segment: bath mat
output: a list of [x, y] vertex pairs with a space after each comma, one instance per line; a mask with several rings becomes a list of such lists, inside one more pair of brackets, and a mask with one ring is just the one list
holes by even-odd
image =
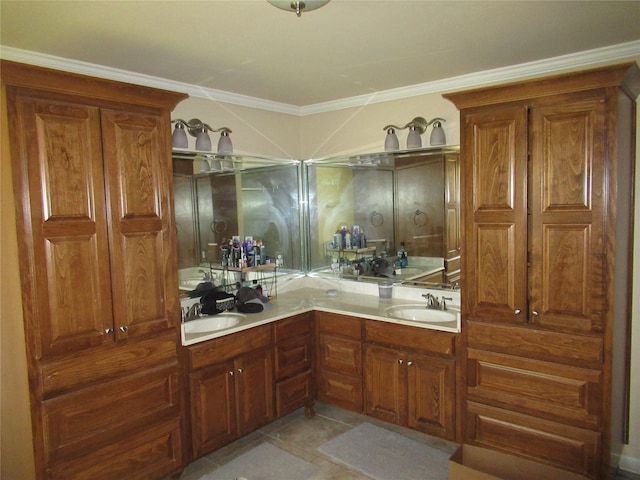
[[375, 425], [365, 422], [345, 433], [321, 445], [318, 450], [335, 460], [365, 474], [377, 480], [447, 480], [449, 454], [413, 440], [404, 436]]
[[199, 480], [234, 480], [238, 478], [244, 478], [248, 480], [306, 480], [317, 472], [319, 466], [315, 465], [285, 451], [269, 443], [262, 443], [212, 472], [202, 476]]

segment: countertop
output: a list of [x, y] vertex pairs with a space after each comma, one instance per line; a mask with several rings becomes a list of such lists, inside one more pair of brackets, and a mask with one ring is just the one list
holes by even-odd
[[[232, 327], [212, 332], [196, 333], [182, 333], [182, 343], [186, 346], [238, 332], [306, 312], [316, 310], [417, 327], [457, 333], [460, 329], [459, 300], [459, 292], [443, 291], [394, 285], [392, 299], [379, 299], [377, 285], [343, 280], [329, 280], [322, 278], [304, 277], [287, 282], [284, 286], [278, 286], [277, 297], [265, 304], [265, 308], [261, 313], [242, 314], [241, 321]], [[427, 305], [421, 294], [429, 292], [438, 297], [444, 296], [453, 298], [447, 309], [456, 313], [457, 320], [450, 322], [441, 322], [433, 323], [418, 321], [402, 320], [388, 316], [385, 311], [388, 307], [400, 305], [414, 304]]]

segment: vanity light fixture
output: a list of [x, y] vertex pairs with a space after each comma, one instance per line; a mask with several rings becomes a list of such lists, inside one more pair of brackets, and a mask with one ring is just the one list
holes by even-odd
[[295, 12], [298, 17], [301, 17], [302, 12], [305, 11], [305, 12], [314, 10], [319, 8], [327, 4], [331, 0], [308, 0], [302, 1], [280, 0], [267, 0], [270, 4], [282, 10], [291, 11]]
[[218, 144], [217, 150], [218, 154], [233, 155], [233, 146], [229, 134], [233, 132], [227, 127], [214, 129], [207, 124], [198, 119], [192, 119], [187, 121], [180, 119], [175, 119], [170, 122], [175, 124], [175, 129], [172, 135], [172, 147], [177, 148], [188, 148], [188, 143], [185, 128], [190, 135], [196, 137], [195, 149], [198, 151], [211, 151], [212, 147], [211, 140], [208, 134], [209, 131], [214, 132], [220, 132], [221, 134]]
[[434, 128], [430, 137], [430, 146], [446, 145], [446, 139], [444, 131], [440, 123], [447, 121], [441, 118], [435, 118], [429, 121], [421, 117], [416, 117], [403, 127], [399, 127], [394, 125], [389, 125], [383, 128], [387, 133], [385, 140], [385, 151], [399, 150], [399, 142], [397, 137], [395, 131], [409, 128], [409, 133], [407, 137], [407, 149], [422, 148], [422, 142], [421, 135], [424, 134], [428, 127], [433, 124]]

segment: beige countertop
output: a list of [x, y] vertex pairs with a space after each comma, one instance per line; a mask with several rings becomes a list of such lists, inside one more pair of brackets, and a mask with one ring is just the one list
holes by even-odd
[[[377, 293], [377, 285], [343, 280], [328, 280], [320, 278], [305, 277], [288, 282], [282, 286], [278, 286], [277, 296], [265, 305], [265, 309], [261, 313], [240, 314], [241, 321], [232, 327], [212, 332], [194, 333], [185, 333], [182, 328], [182, 343], [186, 346], [238, 332], [306, 312], [316, 310], [405, 325], [451, 332], [460, 332], [459, 292], [432, 290], [394, 285], [392, 299], [380, 299]], [[454, 298], [447, 309], [456, 315], [456, 320], [451, 322], [431, 322], [403, 320], [389, 316], [385, 310], [390, 307], [410, 304], [427, 305], [422, 295], [429, 292], [439, 298], [443, 296]]]

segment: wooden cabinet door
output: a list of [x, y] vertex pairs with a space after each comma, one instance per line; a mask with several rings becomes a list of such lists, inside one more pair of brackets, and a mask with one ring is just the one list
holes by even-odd
[[570, 332], [587, 332], [604, 331], [603, 311], [606, 296], [603, 267], [606, 243], [604, 238], [605, 200], [606, 116], [607, 103], [601, 98], [579, 98], [585, 95], [573, 95], [573, 100], [555, 101], [553, 105], [532, 108], [530, 116], [531, 156], [530, 206], [531, 218], [530, 245], [530, 322], [546, 328]]
[[245, 355], [234, 362], [237, 399], [237, 413], [239, 434], [244, 435], [270, 422], [275, 417], [274, 406], [273, 352], [270, 348]]
[[391, 423], [400, 424], [406, 424], [407, 408], [407, 374], [405, 354], [394, 349], [367, 345], [365, 349], [365, 413], [372, 416]]
[[473, 318], [488, 321], [506, 323], [526, 323], [527, 309], [527, 220], [526, 195], [527, 161], [527, 109], [522, 107], [486, 112], [464, 111], [462, 136], [466, 153], [462, 168], [462, 180], [465, 191], [464, 211], [465, 217], [464, 223], [465, 249], [463, 253], [463, 270], [469, 274], [465, 276], [465, 310]]
[[20, 119], [19, 125], [11, 130], [17, 203], [23, 207], [18, 217], [22, 268], [23, 288], [25, 319], [33, 327], [27, 333], [33, 337], [34, 357], [40, 359], [114, 341], [110, 334], [113, 325], [107, 232], [105, 218], [105, 201], [99, 113], [98, 109], [68, 102], [18, 96], [9, 106], [15, 109], [14, 115]]
[[406, 362], [407, 376], [407, 423], [409, 427], [443, 438], [451, 440], [455, 440], [455, 360], [408, 353]]
[[233, 362], [227, 362], [203, 369], [189, 376], [191, 405], [192, 444], [194, 458], [197, 458], [230, 442], [237, 438], [235, 381], [234, 383], [235, 373]]
[[178, 319], [176, 299], [177, 283], [174, 232], [170, 199], [170, 152], [167, 140], [169, 124], [164, 116], [112, 110], [103, 110], [101, 116], [107, 192], [109, 199], [109, 214], [108, 221], [110, 233], [111, 269], [116, 335], [120, 339], [135, 335], [144, 334], [173, 326]]

